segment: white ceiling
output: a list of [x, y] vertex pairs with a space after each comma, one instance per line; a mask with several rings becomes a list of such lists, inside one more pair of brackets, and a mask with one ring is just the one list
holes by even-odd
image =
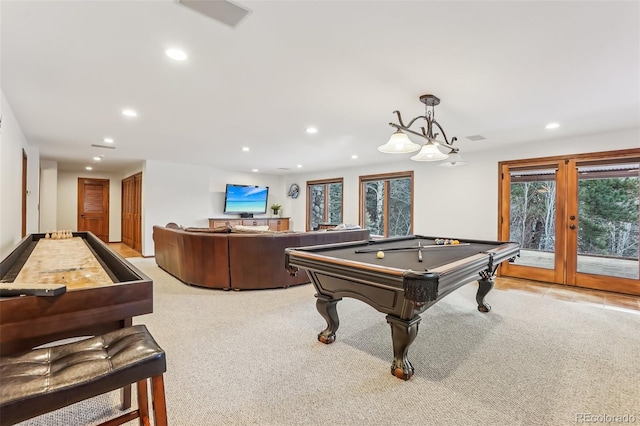
[[[57, 160], [62, 170], [91, 164], [93, 155], [105, 155], [104, 161], [94, 166], [95, 171], [114, 171], [144, 159], [209, 165], [235, 171], [250, 171], [254, 168], [269, 174], [329, 169], [385, 162], [399, 158], [379, 153], [376, 148], [390, 137], [394, 110], [401, 110], [405, 121], [425, 112], [418, 96], [431, 92], [442, 99], [434, 114], [449, 136], [457, 136], [461, 153], [553, 138], [640, 127], [640, 3], [636, 1], [438, 1], [240, 1], [251, 12], [234, 29], [171, 0], [139, 1], [4, 1], [0, 2], [1, 30], [1, 87], [30, 145], [38, 147], [43, 158]], [[182, 47], [189, 56], [185, 62], [174, 62], [163, 54], [167, 47]], [[116, 150], [91, 148], [107, 136], [114, 137]], [[136, 108], [140, 116], [131, 120], [120, 115], [124, 107]], [[544, 128], [552, 120], [562, 126], [552, 131]], [[487, 140], [471, 142], [466, 137], [481, 134]], [[320, 132], [310, 136], [304, 130], [315, 125]]]

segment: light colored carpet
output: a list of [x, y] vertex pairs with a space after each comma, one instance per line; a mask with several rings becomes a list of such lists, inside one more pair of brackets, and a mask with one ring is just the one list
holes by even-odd
[[[474, 302], [476, 286], [471, 283], [448, 296], [423, 314], [418, 336], [408, 352], [416, 373], [410, 381], [402, 381], [389, 374], [392, 355], [390, 329], [383, 314], [356, 300], [345, 299], [337, 304], [341, 322], [334, 345], [323, 345], [315, 337], [326, 325], [315, 309], [314, 289], [311, 285], [275, 290], [228, 292], [188, 287], [156, 267], [154, 259], [129, 259], [154, 280], [154, 313], [134, 320], [146, 325], [167, 354], [168, 368], [165, 378], [169, 422], [173, 425], [397, 425], [427, 424], [442, 425], [576, 425], [579, 413], [614, 416], [631, 415], [640, 423], [640, 315], [545, 298], [523, 293], [492, 290], [487, 299], [493, 308], [490, 314], [478, 313]], [[30, 425], [68, 425], [93, 424], [118, 412], [118, 392], [114, 392], [23, 423]]]

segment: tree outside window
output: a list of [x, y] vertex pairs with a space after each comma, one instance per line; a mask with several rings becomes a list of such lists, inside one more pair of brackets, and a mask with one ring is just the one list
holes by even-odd
[[413, 201], [413, 171], [402, 172], [389, 174], [360, 176], [360, 199], [361, 211], [360, 223], [370, 230], [371, 235], [389, 237], [409, 235], [412, 233]]
[[342, 223], [343, 211], [343, 178], [336, 178], [327, 180], [307, 181], [307, 188], [308, 199], [307, 210], [307, 230], [316, 230], [323, 223], [328, 223], [337, 224]]

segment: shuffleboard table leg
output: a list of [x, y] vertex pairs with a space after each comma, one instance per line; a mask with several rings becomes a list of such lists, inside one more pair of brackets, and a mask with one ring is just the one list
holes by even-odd
[[410, 320], [403, 320], [393, 316], [387, 315], [385, 320], [390, 324], [391, 328], [394, 356], [394, 360], [391, 366], [391, 374], [403, 380], [409, 380], [414, 373], [414, 369], [407, 356], [409, 347], [416, 338], [418, 331], [418, 326], [422, 318], [418, 314]]
[[[121, 389], [120, 395], [121, 399], [121, 408], [123, 411], [127, 410], [131, 408], [132, 392], [132, 385], [127, 385]], [[121, 320], [120, 323], [119, 328], [126, 328], [132, 326], [132, 318], [131, 317]]]
[[324, 295], [316, 294], [317, 301], [316, 306], [317, 310], [326, 321], [327, 323], [327, 328], [318, 334], [318, 340], [323, 343], [330, 344], [335, 341], [335, 334], [339, 326], [339, 318], [337, 312], [337, 304], [342, 298], [332, 298]]
[[490, 312], [491, 307], [485, 300], [486, 295], [493, 289], [494, 285], [494, 281], [493, 277], [489, 277], [478, 280], [479, 285], [478, 290], [476, 296], [476, 301], [478, 305], [478, 310], [481, 312]]

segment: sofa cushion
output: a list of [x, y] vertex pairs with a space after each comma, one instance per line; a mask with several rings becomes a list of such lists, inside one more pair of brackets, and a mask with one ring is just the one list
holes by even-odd
[[225, 226], [220, 226], [212, 228], [208, 228], [190, 227], [184, 228], [185, 231], [192, 232], [213, 233], [227, 233], [231, 232], [232, 228], [228, 225], [223, 225]]
[[242, 225], [236, 225], [232, 227], [232, 232], [268, 232], [269, 230], [269, 226], [267, 225], [258, 225], [254, 226]]
[[332, 228], [329, 228], [327, 229], [333, 231], [344, 230], [360, 229], [362, 228], [358, 225], [353, 224], [341, 223]]

